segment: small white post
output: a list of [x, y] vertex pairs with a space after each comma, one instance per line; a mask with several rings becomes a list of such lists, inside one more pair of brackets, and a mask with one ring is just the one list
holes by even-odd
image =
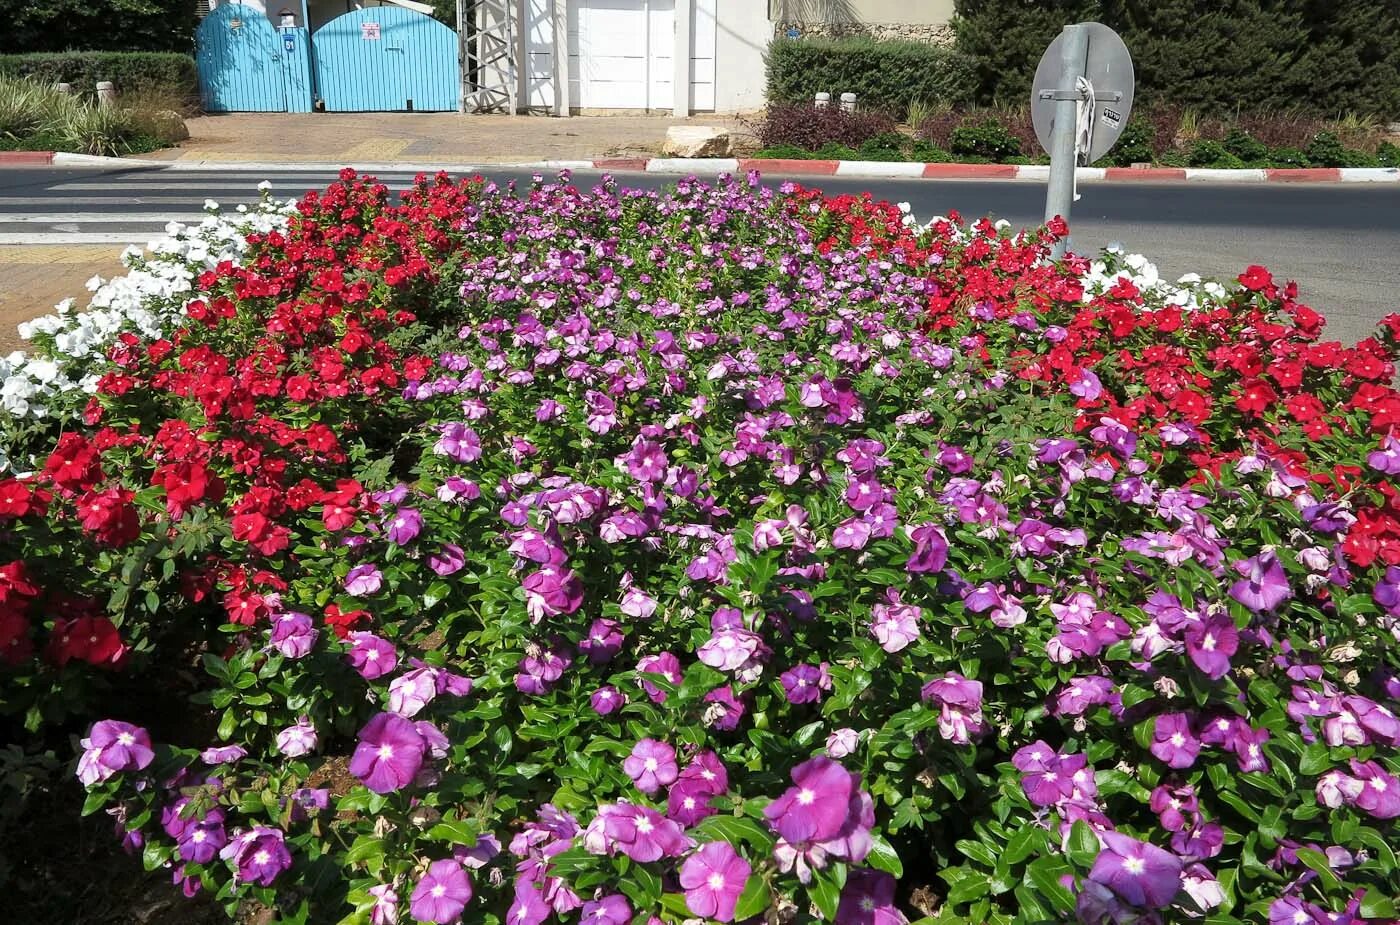
[[110, 81], [100, 81], [96, 83], [96, 90], [97, 100], [100, 106], [107, 107], [113, 104], [116, 98], [116, 93], [114, 83]]
[[818, 92], [815, 96], [814, 106], [819, 109], [824, 109], [829, 107], [831, 96], [829, 92]]
[[67, 82], [60, 82], [56, 84], [56, 89], [58, 93], [67, 95], [72, 93], [72, 84]]
[[845, 112], [854, 112], [856, 108], [857, 98], [857, 94], [850, 92], [843, 92], [840, 96], [840, 108]]

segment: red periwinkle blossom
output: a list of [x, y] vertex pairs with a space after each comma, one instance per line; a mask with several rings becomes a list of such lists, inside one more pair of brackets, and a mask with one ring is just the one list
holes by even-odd
[[1107, 887], [1123, 901], [1137, 908], [1151, 910], [1162, 909], [1170, 905], [1182, 887], [1182, 861], [1171, 853], [1117, 832], [1100, 832], [1103, 847], [1089, 874], [1089, 879]]
[[390, 793], [407, 786], [422, 767], [426, 746], [414, 723], [395, 713], [380, 713], [371, 719], [360, 732], [359, 741], [348, 766], [349, 772], [363, 782], [367, 788], [376, 793]]
[[675, 750], [669, 744], [648, 738], [638, 741], [631, 753], [623, 762], [623, 769], [641, 792], [652, 795], [674, 782], [678, 775]]
[[1232, 567], [1244, 577], [1232, 584], [1229, 593], [1232, 598], [1256, 613], [1271, 612], [1293, 595], [1281, 563], [1273, 551], [1265, 551], [1253, 557], [1232, 563]]
[[77, 777], [86, 786], [105, 781], [118, 773], [134, 770], [143, 770], [153, 761], [154, 754], [149, 733], [143, 728], [117, 720], [104, 720], [94, 723], [87, 736], [79, 742], [85, 751], [78, 761]]
[[709, 842], [684, 861], [680, 871], [680, 882], [685, 892], [686, 907], [694, 914], [703, 918], [723, 922], [733, 922], [737, 903], [745, 888], [752, 871], [751, 865], [726, 842]]
[[460, 863], [452, 859], [441, 859], [431, 863], [414, 890], [410, 902], [410, 911], [415, 920], [446, 925], [458, 921], [473, 894], [470, 879]]

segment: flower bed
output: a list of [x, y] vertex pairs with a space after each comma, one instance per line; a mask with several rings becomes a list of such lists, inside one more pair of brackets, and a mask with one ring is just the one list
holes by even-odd
[[[39, 323], [41, 358], [70, 381], [11, 442], [11, 466], [34, 474], [0, 481], [0, 511], [11, 552], [0, 566], [3, 709], [40, 745], [82, 726], [76, 773], [143, 865], [233, 909], [256, 902], [285, 922], [806, 920], [1147, 921], [1210, 914], [1214, 921], [1395, 919], [1400, 610], [1400, 396], [1391, 388], [1400, 316], [1354, 348], [1322, 340], [1322, 320], [1257, 266], [1231, 285], [1162, 282], [1140, 257], [1045, 259], [1054, 236], [941, 218], [923, 228], [893, 205], [735, 179], [658, 194], [540, 182], [520, 192], [427, 178], [392, 206], [383, 187], [347, 172], [340, 183], [255, 226], [209, 222], [223, 253], [175, 245], [195, 268], [158, 299], [141, 293], [109, 326], [107, 360], [68, 361], [58, 337], [76, 321]], [[40, 430], [77, 414], [56, 441]]]

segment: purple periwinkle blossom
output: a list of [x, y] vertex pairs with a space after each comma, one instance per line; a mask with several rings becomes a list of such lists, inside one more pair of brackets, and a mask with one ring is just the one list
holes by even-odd
[[1113, 453], [1125, 460], [1131, 458], [1137, 449], [1138, 439], [1136, 434], [1124, 424], [1111, 417], [1101, 417], [1099, 425], [1091, 430], [1091, 436], [1101, 443], [1106, 444]]
[[647, 440], [639, 440], [623, 458], [626, 470], [631, 477], [641, 482], [658, 482], [665, 478], [668, 461], [664, 448], [656, 442]]
[[1400, 781], [1375, 761], [1360, 761], [1351, 758], [1350, 764], [1354, 778], [1362, 784], [1352, 803], [1376, 819], [1392, 819], [1400, 817]]
[[390, 884], [379, 884], [368, 890], [373, 902], [370, 911], [370, 925], [397, 925], [399, 908], [399, 896]]
[[280, 874], [292, 866], [292, 857], [286, 846], [283, 832], [273, 827], [257, 826], [229, 842], [220, 852], [220, 857], [230, 863], [234, 871], [234, 880], [239, 883], [253, 883], [263, 886], [270, 886]]
[[411, 508], [398, 508], [391, 519], [386, 524], [385, 535], [390, 542], [402, 546], [411, 543], [421, 532], [423, 525], [422, 515], [416, 510]]
[[781, 674], [780, 680], [789, 703], [796, 704], [816, 703], [820, 701], [822, 693], [831, 689], [832, 683], [827, 670], [827, 664], [823, 662], [819, 665], [799, 664]]
[[217, 809], [210, 809], [201, 819], [192, 819], [177, 837], [177, 849], [181, 858], [190, 863], [207, 864], [225, 847], [228, 841], [227, 833], [223, 824], [224, 816], [223, 812]]
[[1114, 684], [1111, 679], [1097, 675], [1073, 678], [1055, 697], [1055, 714], [1062, 716], [1082, 716], [1094, 707], [1115, 703], [1117, 696]]
[[1153, 790], [1150, 797], [1150, 808], [1157, 813], [1162, 827], [1169, 832], [1178, 832], [1186, 828], [1196, 816], [1198, 808], [1198, 802], [1194, 788], [1187, 784], [1173, 787], [1163, 784]]
[[86, 786], [105, 781], [118, 773], [134, 770], [143, 770], [153, 761], [154, 754], [149, 733], [143, 728], [118, 720], [103, 720], [95, 723], [80, 744], [85, 750], [78, 763], [77, 777]]
[[436, 552], [429, 555], [427, 561], [430, 568], [436, 574], [441, 577], [447, 577], [461, 570], [465, 565], [465, 554], [462, 548], [455, 544], [445, 544]]
[[849, 871], [835, 917], [835, 925], [907, 925], [908, 920], [896, 903], [895, 897], [897, 881], [890, 873], [866, 868], [856, 868]]
[[513, 901], [507, 913], [506, 925], [540, 925], [549, 918], [551, 911], [540, 890], [532, 883], [522, 878], [516, 881]]
[[1171, 841], [1172, 850], [1185, 860], [1207, 860], [1219, 854], [1223, 846], [1224, 832], [1220, 824], [1215, 822], [1204, 822], [1189, 830], [1184, 829], [1173, 833]]
[[834, 549], [860, 550], [864, 548], [871, 538], [872, 532], [870, 524], [861, 518], [854, 517], [848, 519], [837, 525], [833, 533], [831, 543]]
[[723, 685], [708, 692], [703, 699], [707, 705], [703, 717], [706, 725], [720, 731], [732, 731], [737, 728], [746, 711], [746, 706], [735, 694], [731, 686]]
[[871, 633], [887, 653], [899, 652], [917, 640], [920, 634], [919, 621], [922, 615], [921, 607], [901, 603], [899, 592], [892, 588], [887, 591], [887, 601], [875, 604], [872, 610]]
[[393, 680], [389, 686], [388, 708], [391, 712], [407, 718], [413, 717], [435, 698], [438, 692], [433, 669], [419, 667], [408, 671]]
[[459, 422], [450, 422], [439, 425], [441, 436], [434, 446], [434, 454], [448, 457], [460, 463], [471, 463], [481, 458], [482, 452], [480, 437], [471, 427]]
[[625, 591], [619, 606], [622, 613], [628, 616], [640, 619], [650, 618], [656, 612], [658, 601], [639, 588], [633, 587]]
[[713, 794], [696, 782], [682, 779], [677, 781], [669, 790], [667, 798], [667, 816], [686, 828], [692, 827], [717, 812], [710, 801]]
[[1183, 886], [1183, 862], [1168, 851], [1119, 833], [1110, 831], [1099, 834], [1104, 845], [1088, 876], [1090, 880], [1107, 887], [1123, 901], [1139, 909], [1153, 910], [1162, 909], [1170, 905]]
[[1381, 442], [1380, 448], [1368, 454], [1367, 463], [1370, 468], [1385, 475], [1393, 476], [1400, 475], [1400, 440], [1393, 435], [1387, 435]]
[[1275, 900], [1269, 907], [1268, 925], [1330, 925], [1337, 920], [1330, 912], [1297, 896], [1287, 896]]
[[719, 630], [698, 648], [697, 654], [701, 663], [721, 671], [735, 671], [749, 662], [760, 649], [763, 644], [763, 638], [757, 634], [741, 628]]
[[1216, 681], [1230, 672], [1231, 658], [1238, 650], [1240, 638], [1238, 629], [1228, 614], [1219, 613], [1191, 624], [1185, 632], [1185, 647], [1190, 659], [1201, 672]]
[[921, 691], [922, 699], [940, 706], [939, 730], [944, 739], [960, 745], [971, 744], [973, 738], [983, 732], [983, 718], [981, 713], [983, 686], [980, 681], [968, 679], [954, 672], [949, 672], [942, 678], [937, 678], [924, 685]]
[[577, 646], [586, 656], [591, 665], [604, 665], [620, 652], [624, 639], [620, 624], [610, 619], [600, 618], [594, 620], [586, 637]]
[[415, 778], [423, 763], [426, 746], [422, 736], [413, 722], [395, 713], [380, 713], [371, 719], [359, 733], [359, 741], [348, 765], [349, 772], [360, 780], [373, 792], [382, 794], [396, 791], [406, 786]]
[[590, 697], [590, 704], [593, 710], [600, 715], [608, 715], [620, 709], [626, 702], [626, 698], [615, 686], [606, 685], [597, 689]]
[[237, 762], [247, 756], [247, 750], [237, 745], [211, 747], [202, 751], [200, 757], [203, 764], [214, 765]]
[[1271, 612], [1294, 595], [1281, 563], [1274, 552], [1266, 550], [1256, 556], [1232, 563], [1232, 567], [1243, 577], [1232, 584], [1228, 593], [1233, 599], [1256, 613]]
[[1373, 591], [1373, 599], [1390, 616], [1400, 618], [1400, 565], [1392, 565], [1387, 567], [1383, 576], [1376, 584]]
[[393, 671], [398, 665], [398, 654], [392, 643], [367, 631], [352, 631], [348, 637], [350, 648], [346, 655], [346, 659], [365, 680], [375, 680]]
[[599, 846], [599, 835], [606, 853], [621, 853], [637, 863], [650, 863], [665, 857], [677, 857], [690, 847], [691, 841], [677, 822], [667, 818], [649, 807], [621, 803], [599, 807], [599, 815], [589, 827], [593, 839], [585, 832], [585, 847], [593, 846], [590, 850]]
[[538, 623], [546, 617], [573, 613], [583, 604], [583, 586], [577, 575], [569, 569], [546, 565], [526, 577], [522, 583], [526, 596], [526, 609], [533, 623]]
[[[671, 685], [679, 685], [681, 681], [681, 668], [679, 660], [673, 653], [664, 652], [656, 655], [646, 656], [639, 660], [636, 671], [642, 675], [655, 674], [660, 676]], [[644, 677], [638, 682], [651, 701], [658, 704], [664, 703], [668, 697], [667, 693], [653, 684]]]
[[344, 583], [344, 587], [347, 593], [354, 596], [362, 596], [371, 595], [379, 591], [382, 586], [382, 574], [378, 568], [372, 564], [366, 563], [353, 567], [347, 575]]
[[269, 637], [269, 644], [287, 659], [301, 659], [310, 652], [319, 637], [319, 632], [315, 627], [310, 616], [304, 613], [286, 612], [275, 618]]
[[1080, 369], [1078, 377], [1069, 386], [1069, 390], [1073, 395], [1090, 402], [1095, 401], [1101, 397], [1103, 390], [1101, 382], [1096, 374], [1091, 369]]
[[817, 756], [795, 767], [792, 772], [793, 785], [763, 810], [771, 827], [793, 848], [802, 853], [807, 846], [839, 843], [842, 849], [848, 849], [848, 860], [859, 863], [869, 851], [869, 828], [865, 823], [865, 806], [870, 797], [860, 790], [860, 775], [847, 770], [837, 762], [825, 756]]
[[633, 916], [633, 912], [626, 898], [620, 894], [609, 894], [583, 904], [578, 925], [628, 925]]
[[458, 921], [473, 894], [469, 876], [460, 863], [453, 859], [441, 859], [431, 863], [415, 888], [410, 901], [410, 912], [415, 920], [446, 925]]
[[711, 842], [702, 846], [683, 863], [680, 872], [680, 883], [685, 892], [686, 906], [692, 913], [705, 919], [726, 922], [733, 922], [737, 903], [745, 888], [752, 871], [751, 865], [726, 842]]
[[653, 795], [676, 780], [678, 773], [675, 750], [670, 744], [647, 738], [639, 741], [634, 747], [631, 753], [623, 762], [623, 769], [643, 793]]
[[277, 748], [286, 756], [293, 758], [313, 753], [319, 747], [319, 739], [316, 727], [304, 716], [299, 718], [298, 722], [280, 731], [276, 737]]
[[963, 596], [964, 607], [974, 613], [988, 613], [992, 624], [1002, 628], [1011, 628], [1023, 624], [1028, 616], [1017, 597], [1007, 594], [1004, 585], [987, 582], [969, 589]]
[[923, 574], [941, 571], [947, 563], [949, 548], [946, 538], [938, 526], [931, 523], [911, 528], [909, 534], [914, 546], [914, 550], [906, 564], [906, 570], [914, 574]]
[[834, 759], [844, 758], [855, 752], [859, 743], [859, 735], [857, 731], [848, 727], [842, 727], [829, 734], [826, 743], [826, 752], [828, 756]]
[[971, 471], [973, 467], [973, 458], [961, 447], [944, 443], [941, 447], [936, 457], [938, 464], [951, 475], [960, 475]]

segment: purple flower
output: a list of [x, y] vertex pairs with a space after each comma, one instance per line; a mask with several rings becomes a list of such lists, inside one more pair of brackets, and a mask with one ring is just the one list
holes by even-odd
[[1172, 849], [1185, 860], [1206, 860], [1219, 854], [1223, 845], [1224, 832], [1220, 824], [1213, 822], [1206, 822], [1190, 830], [1180, 830], [1174, 833], [1171, 840]]
[[[672, 685], [679, 685], [681, 681], [680, 661], [673, 653], [665, 652], [652, 656], [646, 656], [639, 660], [636, 671], [641, 675], [656, 674]], [[659, 704], [664, 703], [668, 696], [666, 692], [658, 688], [643, 676], [639, 683], [652, 702]]]
[[355, 596], [363, 596], [373, 594], [379, 591], [382, 585], [382, 573], [373, 564], [365, 563], [351, 569], [347, 575], [344, 584], [346, 592]]
[[247, 750], [237, 745], [209, 747], [200, 753], [201, 761], [208, 765], [216, 765], [224, 763], [234, 763], [247, 756]]
[[1097, 400], [1102, 394], [1103, 390], [1101, 382], [1095, 373], [1089, 369], [1081, 369], [1078, 378], [1070, 384], [1069, 391], [1076, 396], [1091, 402]]
[[704, 723], [720, 731], [732, 731], [737, 728], [746, 711], [745, 705], [734, 693], [730, 685], [724, 685], [710, 691], [704, 698], [704, 702], [708, 705], [704, 714]]
[[589, 829], [594, 830], [601, 824], [602, 833], [610, 851], [619, 851], [632, 860], [641, 863], [651, 863], [663, 857], [678, 857], [692, 844], [678, 823], [645, 806], [626, 804], [616, 805], [600, 807], [599, 816]]
[[1111, 679], [1100, 676], [1075, 677], [1058, 694], [1055, 701], [1055, 713], [1061, 716], [1081, 716], [1094, 707], [1113, 703], [1117, 695]]
[[1103, 847], [1089, 874], [1089, 879], [1109, 888], [1122, 900], [1139, 909], [1162, 909], [1170, 905], [1182, 887], [1182, 861], [1167, 851], [1116, 832], [1100, 832]]
[[612, 894], [601, 897], [597, 900], [584, 903], [580, 916], [579, 925], [628, 925], [633, 915], [632, 910], [625, 897], [620, 894]]
[[397, 651], [391, 643], [371, 633], [363, 631], [355, 631], [348, 634], [351, 647], [346, 656], [347, 660], [365, 680], [374, 680], [387, 674], [395, 669], [398, 662]]
[[792, 770], [793, 786], [763, 810], [770, 824], [785, 840], [794, 845], [836, 839], [850, 822], [852, 804], [857, 800], [860, 778], [830, 758], [818, 756], [800, 764]]
[[612, 620], [601, 618], [594, 620], [585, 639], [580, 642], [578, 647], [586, 656], [590, 664], [599, 665], [607, 663], [621, 650], [624, 638], [619, 624]]
[[720, 671], [735, 671], [750, 661], [760, 649], [763, 643], [762, 637], [745, 629], [727, 629], [716, 632], [696, 651], [701, 662]]
[[288, 612], [277, 617], [271, 630], [269, 640], [270, 645], [288, 659], [297, 659], [303, 657], [310, 652], [319, 636], [319, 631], [315, 628], [311, 617], [304, 613]]
[[541, 895], [541, 891], [528, 881], [521, 879], [516, 881], [514, 899], [507, 913], [505, 925], [540, 925], [551, 915], [551, 910]]
[[1160, 785], [1152, 791], [1150, 798], [1150, 808], [1159, 815], [1159, 820], [1164, 829], [1170, 832], [1179, 832], [1189, 825], [1188, 817], [1194, 817], [1199, 807], [1194, 788], [1189, 785], [1174, 787]]
[[150, 765], [154, 757], [150, 735], [145, 729], [122, 721], [104, 720], [95, 723], [80, 744], [85, 750], [78, 763], [77, 776], [85, 786], [104, 781], [120, 772], [143, 769]]
[[590, 698], [590, 705], [598, 715], [609, 715], [622, 707], [626, 703], [626, 699], [617, 688], [611, 685], [605, 685], [594, 692]]
[[955, 475], [965, 474], [973, 469], [973, 459], [967, 452], [960, 447], [946, 443], [941, 445], [940, 450], [936, 457], [939, 464], [949, 473]]
[[632, 587], [626, 590], [619, 605], [621, 612], [625, 615], [640, 619], [650, 618], [656, 611], [658, 602], [645, 592], [638, 588]]
[[643, 482], [660, 482], [665, 476], [668, 461], [663, 447], [658, 443], [647, 440], [639, 440], [625, 457], [623, 457], [626, 470], [633, 478]]
[[458, 920], [473, 894], [469, 878], [460, 863], [451, 859], [442, 859], [433, 862], [420, 880], [411, 897], [410, 911], [415, 920], [447, 925]]
[[789, 703], [802, 704], [820, 702], [822, 691], [831, 689], [832, 684], [828, 674], [826, 662], [819, 665], [800, 664], [781, 674], [780, 680]]
[[1393, 476], [1400, 475], [1400, 440], [1391, 434], [1383, 439], [1379, 449], [1368, 454], [1367, 463], [1370, 468], [1383, 474]]
[[373, 905], [370, 912], [370, 925], [396, 925], [398, 916], [399, 897], [390, 884], [380, 884], [367, 890], [373, 898]]
[[422, 516], [417, 510], [410, 508], [399, 508], [392, 519], [387, 523], [385, 535], [390, 542], [401, 546], [406, 545], [414, 540], [422, 530], [423, 522]]
[[279, 750], [288, 757], [296, 758], [314, 752], [320, 743], [315, 726], [304, 716], [299, 719], [297, 723], [282, 730], [276, 735], [276, 743]]
[[465, 564], [465, 554], [461, 547], [455, 544], [445, 544], [438, 552], [428, 556], [428, 564], [432, 571], [438, 575], [444, 577], [451, 575], [462, 569]]
[[533, 623], [537, 623], [546, 617], [573, 613], [583, 604], [583, 584], [570, 569], [546, 565], [539, 570], [527, 576], [522, 583], [526, 596], [526, 609]]
[[849, 518], [838, 525], [833, 533], [831, 544], [833, 548], [857, 550], [863, 549], [870, 539], [872, 534], [871, 525], [863, 519], [854, 517]]
[[1272, 551], [1265, 551], [1256, 556], [1232, 563], [1235, 570], [1244, 577], [1232, 584], [1229, 591], [1231, 597], [1244, 606], [1257, 613], [1272, 611], [1293, 595], [1281, 562]]
[[888, 601], [875, 604], [872, 610], [871, 632], [886, 652], [891, 653], [901, 651], [916, 640], [920, 633], [918, 622], [922, 614], [921, 607], [901, 604], [899, 593], [893, 588], [887, 592]]
[[257, 826], [228, 843], [220, 852], [220, 857], [233, 863], [235, 882], [244, 883], [255, 883], [262, 886], [270, 886], [279, 875], [291, 866], [292, 858], [285, 845], [283, 833], [276, 828]]
[[362, 781], [373, 792], [382, 794], [397, 791], [410, 783], [422, 767], [426, 746], [414, 723], [396, 713], [380, 713], [371, 719], [360, 732], [359, 740], [348, 767], [350, 773]]
[[926, 524], [911, 529], [909, 535], [914, 544], [914, 550], [906, 564], [906, 570], [916, 574], [942, 571], [947, 562], [949, 548], [947, 541], [942, 532], [936, 525]]
[[463, 423], [451, 422], [439, 425], [442, 435], [433, 448], [435, 454], [449, 457], [460, 463], [470, 463], [480, 458], [482, 454], [480, 438], [474, 430]]
[[1400, 781], [1374, 761], [1359, 761], [1353, 758], [1350, 763], [1355, 779], [1361, 783], [1360, 791], [1353, 800], [1355, 805], [1377, 819], [1392, 819], [1400, 816]]
[[1290, 896], [1274, 900], [1269, 909], [1269, 925], [1328, 925], [1336, 921], [1331, 913], [1298, 897]]
[[1387, 568], [1382, 579], [1377, 582], [1373, 591], [1373, 599], [1390, 615], [1394, 617], [1400, 617], [1400, 565], [1392, 565]]
[[1239, 647], [1239, 632], [1233, 620], [1226, 614], [1220, 613], [1195, 622], [1188, 627], [1185, 634], [1185, 644], [1188, 655], [1199, 670], [1209, 678], [1217, 680], [1229, 673], [1231, 665], [1230, 660]]
[[835, 925], [906, 925], [907, 919], [895, 903], [897, 880], [886, 872], [857, 867], [849, 872], [835, 917]]
[[709, 842], [684, 861], [680, 871], [680, 882], [685, 892], [686, 907], [694, 914], [703, 918], [724, 922], [733, 922], [737, 903], [746, 886], [752, 871], [750, 864], [736, 853], [733, 847], [725, 842]]
[[846, 727], [835, 730], [829, 734], [826, 743], [826, 751], [828, 756], [834, 759], [839, 759], [854, 753], [859, 743], [859, 735], [856, 730]]
[[669, 790], [667, 802], [667, 816], [687, 828], [718, 812], [710, 805], [710, 798], [715, 794], [695, 780], [678, 780]]
[[981, 711], [983, 691], [981, 682], [968, 679], [954, 672], [948, 672], [945, 677], [932, 680], [922, 687], [921, 698], [940, 705], [939, 731], [946, 740], [961, 745], [970, 744], [973, 737], [981, 733], [983, 720]]
[[1138, 440], [1137, 435], [1126, 426], [1112, 417], [1102, 417], [1099, 425], [1091, 430], [1091, 436], [1096, 440], [1107, 445], [1116, 454], [1125, 460], [1132, 457], [1137, 447]]
[[1202, 742], [1191, 731], [1190, 718], [1186, 714], [1175, 713], [1156, 716], [1153, 742], [1150, 749], [1152, 754], [1172, 768], [1180, 769], [1192, 767], [1199, 753]]
[[639, 740], [623, 763], [623, 769], [643, 793], [653, 795], [676, 780], [678, 773], [675, 750], [668, 744], [649, 738]]

